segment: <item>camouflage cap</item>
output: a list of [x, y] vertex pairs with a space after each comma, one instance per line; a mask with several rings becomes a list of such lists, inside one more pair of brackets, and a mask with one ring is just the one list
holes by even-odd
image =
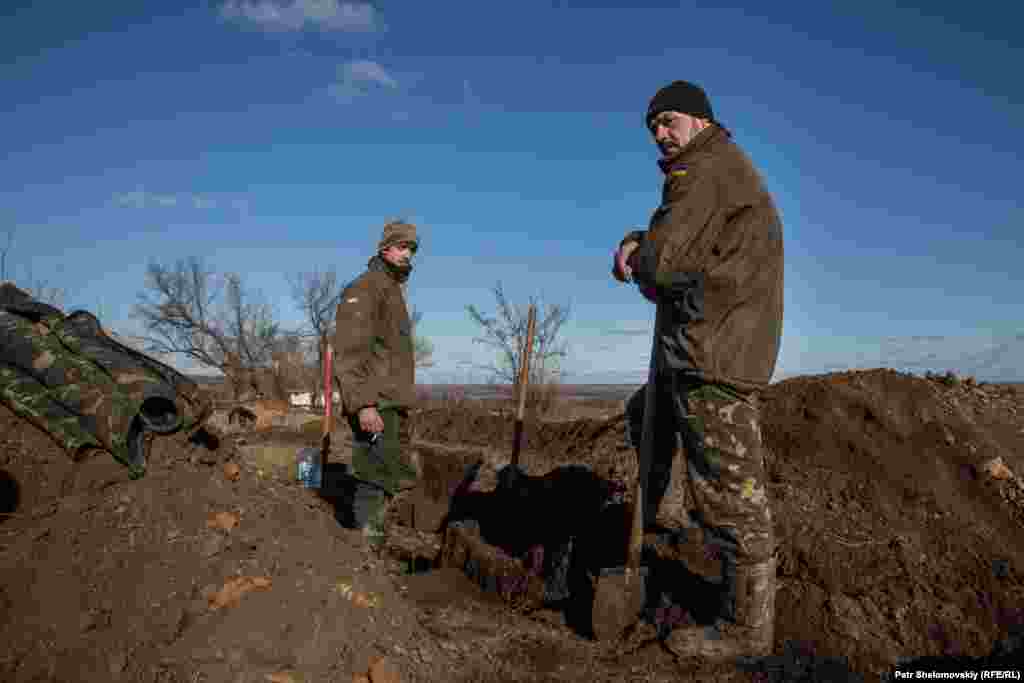
[[382, 237], [378, 245], [378, 252], [383, 251], [389, 247], [405, 242], [412, 242], [417, 248], [419, 242], [415, 225], [401, 221], [393, 221], [386, 224], [383, 231]]

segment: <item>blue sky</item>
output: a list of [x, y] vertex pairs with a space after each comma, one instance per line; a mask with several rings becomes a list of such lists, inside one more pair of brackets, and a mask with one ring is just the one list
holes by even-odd
[[1024, 54], [1015, 35], [1022, 13], [1010, 3], [927, 3], [927, 10], [890, 8], [887, 3], [630, 3], [630, 7], [578, 2], [456, 3], [259, 0], [201, 3], [106, 0], [92, 3], [6, 3], [0, 27], [0, 67], [6, 104], [0, 111], [0, 230], [12, 229], [14, 279], [33, 277], [67, 289], [66, 307], [96, 310], [113, 330], [138, 333], [130, 313], [149, 261], [201, 256], [216, 270], [238, 272], [274, 304], [285, 322], [298, 322], [285, 275], [334, 265], [344, 278], [360, 273], [388, 217], [404, 216], [419, 224], [423, 240], [409, 298], [424, 315], [421, 332], [435, 343], [436, 367], [417, 375], [421, 381], [472, 381], [465, 364], [493, 361], [464, 310], [468, 303], [493, 311], [492, 286], [499, 280], [514, 301], [533, 295], [572, 306], [566, 382], [635, 382], [645, 377], [653, 310], [635, 291], [609, 277], [611, 251], [628, 228], [645, 225], [659, 199], [660, 177], [641, 116], [656, 88], [680, 77], [704, 84], [721, 119], [762, 170], [782, 212], [786, 244], [786, 318], [777, 378], [854, 367], [955, 370], [994, 380], [1024, 381], [1024, 249], [1020, 159], [1024, 157], [1024, 96], [1014, 76]]

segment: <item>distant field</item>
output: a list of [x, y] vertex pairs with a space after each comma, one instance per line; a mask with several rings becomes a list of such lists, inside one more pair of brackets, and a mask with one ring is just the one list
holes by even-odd
[[[456, 395], [472, 400], [484, 400], [512, 397], [512, 388], [508, 386], [481, 384], [417, 384], [417, 391], [424, 393], [431, 399], [439, 399]], [[559, 386], [559, 393], [562, 398], [568, 400], [621, 400], [626, 398], [640, 386], [635, 384], [568, 384]], [[223, 378], [197, 375], [190, 377], [203, 387], [216, 387], [223, 384]]]
[[[440, 399], [458, 397], [470, 400], [491, 400], [512, 397], [512, 388], [507, 385], [473, 384], [417, 384], [417, 391], [431, 399]], [[641, 385], [638, 384], [565, 384], [559, 386], [559, 396], [564, 400], [576, 401], [581, 400], [601, 400], [618, 401], [626, 399]], [[204, 386], [216, 386], [224, 383], [220, 377], [194, 376], [191, 378]], [[1015, 387], [1019, 390], [1024, 390], [1024, 382], [1002, 382], [993, 384]]]
[[[500, 386], [477, 384], [422, 384], [417, 386], [418, 391], [427, 394], [431, 400], [453, 395], [462, 395], [469, 400], [482, 400], [508, 398], [512, 397], [512, 388], [508, 386]], [[632, 394], [640, 385], [631, 384], [567, 384], [559, 386], [559, 397], [568, 400], [622, 400]]]

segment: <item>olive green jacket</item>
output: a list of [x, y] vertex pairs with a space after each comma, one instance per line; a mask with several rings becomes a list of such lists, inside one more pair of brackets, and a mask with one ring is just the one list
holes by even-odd
[[368, 269], [344, 290], [337, 308], [334, 347], [335, 354], [334, 373], [341, 397], [343, 415], [354, 415], [363, 407], [411, 409], [415, 401], [415, 367], [411, 321], [400, 284], [382, 263], [378, 256], [368, 263]]
[[657, 298], [671, 313], [656, 332], [659, 368], [682, 370], [706, 381], [725, 383], [748, 392], [767, 386], [774, 371], [781, 341], [784, 290], [783, 275], [784, 258], [782, 225], [776, 206], [756, 168], [723, 127], [713, 124], [699, 134], [674, 157], [659, 162], [665, 175], [661, 204], [653, 213], [648, 230], [629, 233], [623, 241], [635, 240], [641, 244], [631, 258], [635, 278], [641, 286], [655, 288]]

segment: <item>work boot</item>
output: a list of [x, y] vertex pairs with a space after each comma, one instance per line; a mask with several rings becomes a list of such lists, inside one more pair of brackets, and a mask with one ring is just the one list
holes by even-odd
[[383, 549], [386, 544], [388, 533], [387, 515], [390, 507], [391, 497], [389, 496], [378, 500], [369, 514], [369, 516], [362, 528], [363, 533], [371, 549], [378, 553]]
[[386, 538], [386, 528], [385, 521], [391, 497], [382, 487], [370, 482], [347, 476], [342, 496], [343, 502], [340, 520], [345, 527], [362, 531], [371, 546], [382, 546]]
[[731, 581], [726, 577], [721, 616], [713, 625], [698, 625], [679, 628], [669, 632], [664, 644], [678, 657], [700, 657], [707, 660], [725, 661], [746, 656], [766, 656], [772, 653], [774, 633], [774, 611], [776, 587], [775, 559], [766, 562], [736, 567], [735, 578]]

